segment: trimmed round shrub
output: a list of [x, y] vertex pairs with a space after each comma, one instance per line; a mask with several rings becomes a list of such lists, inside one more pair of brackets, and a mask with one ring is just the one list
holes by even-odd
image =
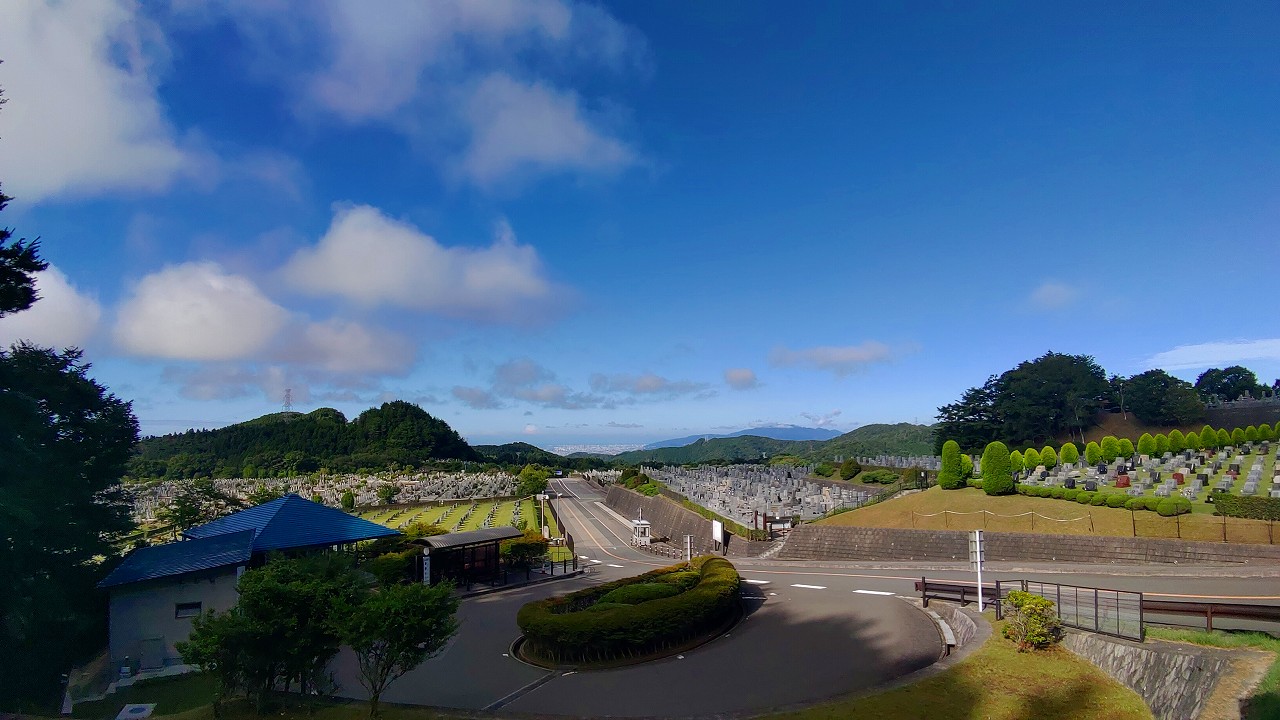
[[1063, 499], [1067, 491], [1065, 488], [1057, 487], [1053, 487], [1055, 488], [1050, 488], [1051, 492], [1051, 497], [1058, 499]]
[[1179, 453], [1187, 448], [1186, 436], [1179, 429], [1174, 429], [1168, 434], [1169, 442], [1169, 448], [1171, 452]]
[[1257, 427], [1259, 439], [1261, 441], [1270, 441], [1276, 438], [1270, 425], [1266, 423], [1262, 423]]
[[1169, 517], [1191, 512], [1191, 507], [1190, 503], [1186, 498], [1180, 497], [1170, 497], [1166, 498], [1161, 498], [1157, 506], [1156, 511], [1160, 516]]
[[1113, 436], [1105, 436], [1100, 445], [1102, 454], [1102, 458], [1105, 462], [1110, 463], [1114, 461], [1120, 454], [1120, 447], [1118, 439]]
[[1066, 442], [1061, 448], [1059, 453], [1062, 464], [1067, 465], [1075, 465], [1080, 460], [1080, 454], [1075, 444], [1071, 442]]
[[1064, 489], [1063, 499], [1070, 501], [1075, 501], [1078, 497], [1078, 496], [1082, 491], [1078, 489]]
[[1199, 438], [1204, 449], [1211, 450], [1215, 450], [1219, 447], [1217, 431], [1208, 424], [1204, 425], [1199, 433]]
[[1194, 450], [1200, 450], [1204, 447], [1199, 434], [1193, 431], [1186, 434], [1185, 438], [1185, 447]]
[[1041, 463], [1048, 469], [1052, 469], [1057, 466], [1058, 462], [1057, 454], [1053, 447], [1049, 446], [1046, 446], [1041, 449], [1040, 453]]
[[977, 489], [981, 489], [984, 487], [982, 479], [972, 478], [967, 481], [968, 487]]
[[1134, 454], [1135, 449], [1132, 441], [1127, 438], [1119, 438], [1120, 452], [1120, 456], [1126, 458], [1131, 458]]
[[635, 577], [603, 584], [564, 595], [527, 603], [517, 613], [517, 622], [525, 638], [525, 650], [533, 656], [557, 663], [600, 662], [626, 657], [639, 657], [678, 645], [718, 629], [738, 606], [739, 578], [736, 568], [723, 557], [705, 556], [693, 560], [693, 570], [699, 574], [698, 584], [684, 592], [635, 604], [599, 608], [601, 599], [620, 588], [645, 584], [661, 587], [667, 592], [678, 589], [670, 583], [659, 583], [660, 576], [688, 570], [684, 564], [652, 571]]
[[1095, 493], [1090, 491], [1080, 491], [1076, 497], [1076, 501], [1081, 504], [1089, 504], [1091, 503]]
[[1053, 488], [1047, 487], [1037, 487], [1037, 496], [1040, 497], [1047, 498], [1052, 497], [1052, 492]]
[[1221, 428], [1216, 431], [1218, 441], [1218, 445], [1220, 448], [1230, 446], [1232, 443], [1232, 435], [1225, 428]]
[[1090, 505], [1095, 506], [1105, 506], [1108, 500], [1108, 494], [1099, 492], [1092, 497], [1090, 501]]
[[696, 585], [700, 578], [700, 573], [693, 571], [680, 571], [659, 576], [656, 581], [660, 583], [665, 583], [677, 586], [682, 591], [689, 589]]
[[1160, 433], [1155, 436], [1156, 454], [1163, 457], [1164, 453], [1171, 451], [1167, 435]]
[[1102, 454], [1100, 446], [1096, 441], [1090, 441], [1086, 444], [1085, 453], [1086, 463], [1092, 466], [1097, 465], [1102, 459]]
[[1034, 448], [1027, 448], [1023, 453], [1024, 461], [1028, 470], [1035, 470], [1036, 467], [1042, 464], [1042, 459], [1039, 451]]
[[1124, 507], [1130, 498], [1120, 493], [1111, 493], [1106, 498], [1106, 506], [1113, 508], [1119, 508]]
[[1244, 429], [1236, 427], [1231, 433], [1230, 437], [1232, 446], [1241, 447], [1246, 441], [1246, 434]]
[[1124, 508], [1133, 511], [1144, 511], [1147, 509], [1143, 498], [1139, 497], [1133, 497], [1125, 499]]
[[657, 599], [674, 596], [681, 592], [679, 587], [675, 584], [663, 582], [654, 582], [650, 583], [640, 583], [623, 586], [601, 596], [598, 602], [635, 605]]
[[1146, 509], [1150, 511], [1157, 511], [1159, 505], [1164, 499], [1157, 496], [1148, 496], [1141, 498], [1144, 502]]
[[984, 491], [989, 495], [1005, 495], [1013, 493], [1015, 489], [1011, 470], [1008, 447], [1003, 443], [997, 441], [987, 444], [982, 457], [981, 464]]
[[627, 608], [631, 607], [631, 604], [627, 603], [607, 602], [598, 602], [586, 608], [585, 612], [600, 612], [612, 609]]
[[941, 464], [938, 474], [938, 485], [945, 490], [959, 489], [965, 486], [965, 479], [962, 474], [962, 466], [960, 449], [958, 443], [953, 440], [949, 440], [944, 443], [942, 450]]
[[[1023, 455], [1020, 451], [1016, 450], [1010, 452], [1010, 468], [1015, 477], [1019, 476], [1024, 469], [1028, 469], [1024, 463]], [[1030, 469], [1034, 470], [1034, 466]]]

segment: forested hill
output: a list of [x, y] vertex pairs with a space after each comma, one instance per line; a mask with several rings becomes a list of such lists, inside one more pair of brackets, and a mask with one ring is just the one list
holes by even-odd
[[523, 442], [513, 442], [501, 445], [479, 445], [474, 447], [486, 460], [505, 465], [522, 465], [531, 463], [543, 465], [547, 468], [582, 471], [600, 469], [610, 466], [612, 458], [598, 455], [579, 455], [563, 456]]
[[629, 464], [656, 462], [671, 464], [746, 461], [760, 460], [764, 456], [793, 455], [815, 461], [832, 460], [838, 457], [889, 455], [911, 456], [932, 454], [933, 430], [930, 426], [901, 423], [867, 425], [826, 441], [792, 441], [753, 436], [745, 436], [702, 440], [680, 447], [633, 451], [613, 456], [616, 461]]
[[934, 430], [932, 426], [907, 423], [865, 425], [845, 434], [822, 443], [819, 449], [820, 455], [810, 453], [805, 456], [818, 460], [831, 460], [834, 456], [849, 457], [886, 455], [909, 456], [922, 456], [934, 454]]
[[397, 465], [412, 466], [439, 460], [484, 460], [451, 426], [410, 403], [397, 401], [364, 411], [352, 422], [336, 409], [323, 408], [307, 413], [277, 413], [215, 430], [195, 430], [141, 440], [129, 473], [132, 477], [275, 477], [284, 472], [312, 472], [323, 468], [335, 472], [349, 472], [362, 469], [381, 470]]
[[822, 441], [790, 441], [754, 436], [742, 436], [729, 438], [701, 439], [684, 446], [624, 452], [613, 457], [616, 461], [628, 464], [649, 463], [683, 464], [761, 460], [763, 456], [771, 457], [781, 454], [800, 454], [821, 445]]

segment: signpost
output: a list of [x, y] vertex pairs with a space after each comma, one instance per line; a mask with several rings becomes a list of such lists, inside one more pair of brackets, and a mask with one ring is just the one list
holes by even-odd
[[723, 523], [719, 520], [712, 520], [712, 539], [716, 550], [722, 549], [724, 544], [723, 533]]
[[978, 609], [981, 613], [984, 609], [984, 594], [982, 582], [982, 569], [985, 556], [985, 551], [983, 543], [983, 530], [973, 530], [969, 540], [969, 559], [971, 568], [977, 572], [978, 598]]
[[545, 506], [548, 495], [544, 493], [534, 496], [540, 503], [539, 508], [540, 512], [539, 517], [542, 534], [545, 539], [550, 539], [549, 525], [546, 521], [546, 515]]
[[692, 535], [684, 535], [685, 544], [684, 553], [686, 562], [691, 562], [692, 558]]

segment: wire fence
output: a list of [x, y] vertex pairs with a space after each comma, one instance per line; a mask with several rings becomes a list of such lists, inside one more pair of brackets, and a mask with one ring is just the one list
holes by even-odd
[[1143, 593], [1022, 580], [996, 583], [996, 592], [1001, 601], [997, 607], [997, 617], [1003, 619], [1004, 601], [1010, 591], [1021, 590], [1052, 600], [1060, 622], [1066, 626], [1083, 630], [1139, 641], [1143, 640]]
[[1007, 532], [1022, 532], [1064, 534], [1083, 534], [1116, 537], [1137, 537], [1207, 542], [1254, 544], [1277, 544], [1280, 534], [1275, 521], [1259, 520], [1195, 513], [1166, 517], [1150, 511], [1128, 511], [1121, 509], [1101, 509], [1097, 512], [1089, 510], [1066, 517], [1055, 517], [1035, 512], [1000, 514], [985, 510], [965, 511], [946, 510], [930, 513], [907, 511], [898, 516], [909, 523], [910, 528], [937, 530], [944, 529], [969, 531], [979, 529]]

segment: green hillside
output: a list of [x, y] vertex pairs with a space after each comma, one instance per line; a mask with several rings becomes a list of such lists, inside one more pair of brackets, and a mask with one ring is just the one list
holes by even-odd
[[845, 457], [887, 455], [916, 456], [933, 454], [934, 440], [932, 426], [899, 423], [895, 424], [873, 424], [860, 427], [850, 432], [822, 443], [820, 447], [802, 454], [806, 458], [817, 460], [830, 460], [837, 456]]
[[650, 463], [687, 464], [760, 460], [763, 455], [772, 456], [780, 454], [798, 454], [814, 449], [824, 443], [817, 441], [789, 441], [753, 436], [736, 437], [701, 440], [681, 447], [663, 448], [625, 452], [614, 456], [615, 461], [628, 464]]
[[322, 468], [338, 472], [406, 466], [441, 460], [483, 460], [450, 426], [415, 405], [400, 400], [366, 410], [350, 423], [340, 411], [325, 407], [309, 413], [276, 413], [215, 430], [194, 430], [141, 440], [128, 474], [134, 478], [157, 477], [173, 478], [258, 476], [275, 477], [283, 473], [308, 473]]

